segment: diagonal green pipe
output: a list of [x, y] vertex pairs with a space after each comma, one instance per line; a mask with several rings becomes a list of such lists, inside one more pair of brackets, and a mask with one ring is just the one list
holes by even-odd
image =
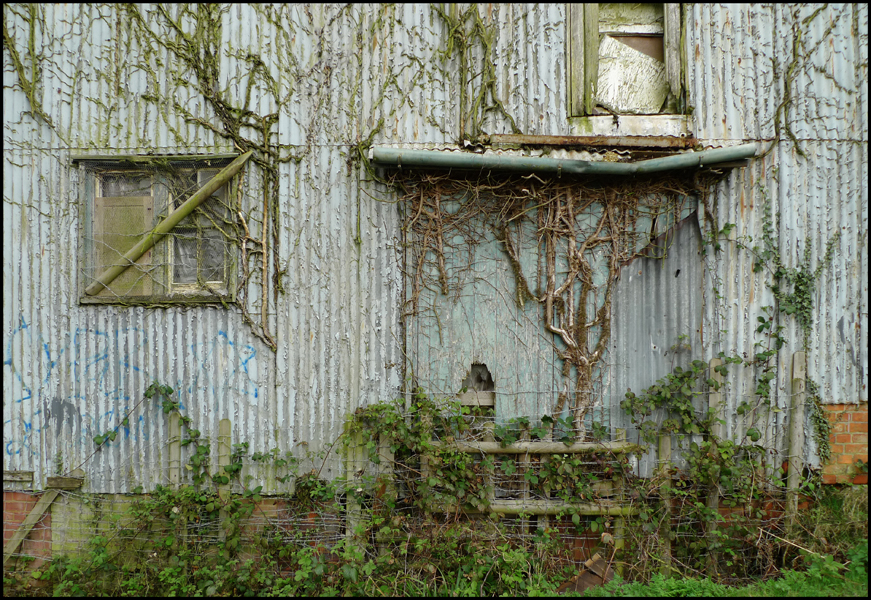
[[183, 219], [191, 213], [217, 190], [225, 184], [238, 172], [251, 156], [254, 151], [249, 151], [237, 158], [223, 169], [179, 207], [172, 212], [125, 254], [122, 260], [123, 264], [114, 265], [104, 270], [85, 290], [85, 294], [93, 296], [101, 292], [103, 288], [107, 288], [122, 272], [132, 265], [146, 252], [166, 235]]
[[752, 158], [757, 150], [755, 142], [736, 146], [681, 154], [631, 163], [622, 163], [599, 161], [585, 161], [544, 157], [530, 157], [433, 150], [412, 150], [383, 147], [372, 147], [369, 158], [377, 165], [403, 167], [507, 170], [587, 175], [609, 175], [624, 176], [666, 171]]

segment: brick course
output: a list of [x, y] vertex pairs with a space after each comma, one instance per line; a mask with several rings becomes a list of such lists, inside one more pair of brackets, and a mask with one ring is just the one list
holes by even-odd
[[826, 484], [838, 484], [850, 482], [857, 484], [867, 484], [867, 474], [860, 473], [854, 465], [859, 460], [868, 463], [868, 402], [857, 404], [823, 405], [828, 420], [833, 424], [830, 438], [831, 456], [830, 462], [822, 467], [822, 481]]
[[[5, 546], [39, 500], [41, 494], [36, 494], [13, 491], [3, 491], [3, 541]], [[47, 558], [51, 556], [51, 543], [52, 539], [51, 520], [51, 511], [47, 510], [19, 546], [15, 553], [35, 557], [42, 557]], [[38, 569], [44, 561], [38, 558], [28, 565], [28, 569]]]

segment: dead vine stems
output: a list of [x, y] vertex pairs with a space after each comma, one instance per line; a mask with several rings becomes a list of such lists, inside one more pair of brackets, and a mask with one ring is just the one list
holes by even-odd
[[488, 239], [497, 241], [514, 275], [516, 303], [522, 309], [528, 300], [540, 304], [544, 329], [552, 335], [553, 345], [562, 363], [563, 385], [551, 413], [571, 412], [575, 428], [583, 437], [585, 417], [598, 400], [592, 386], [603, 366], [609, 339], [612, 292], [622, 265], [645, 253], [657, 233], [638, 230], [644, 216], [647, 223], [667, 213], [672, 224], [677, 221], [691, 194], [704, 195], [707, 179], [673, 175], [656, 179], [621, 182], [542, 179], [535, 175], [469, 178], [425, 173], [405, 174], [393, 176], [404, 206], [406, 238], [410, 253], [406, 268], [411, 291], [403, 310], [403, 319], [421, 313], [421, 296], [428, 293], [458, 298], [474, 259], [474, 247]]

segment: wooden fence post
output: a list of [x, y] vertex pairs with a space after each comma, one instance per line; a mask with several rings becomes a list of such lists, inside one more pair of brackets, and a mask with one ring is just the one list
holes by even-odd
[[[530, 498], [530, 485], [526, 475], [531, 468], [530, 455], [528, 451], [520, 455], [519, 467], [519, 473], [523, 475], [520, 484], [520, 499], [524, 502], [528, 502]], [[528, 531], [529, 521], [525, 514], [520, 514], [520, 530], [524, 536]], [[529, 441], [530, 437], [528, 427], [522, 427], [520, 434], [520, 441]]]
[[378, 476], [380, 488], [377, 490], [378, 496], [385, 500], [395, 500], [397, 497], [397, 491], [395, 483], [394, 462], [394, 453], [391, 449], [386, 437], [379, 435], [378, 442], [378, 455], [380, 462], [377, 466], [376, 471]]
[[[217, 474], [224, 474], [222, 467], [226, 466], [230, 464], [231, 447], [231, 423], [229, 419], [223, 419], [219, 422], [218, 445], [218, 465]], [[218, 495], [222, 502], [226, 503], [230, 495], [230, 484], [222, 485], [218, 485]], [[227, 510], [221, 509], [219, 512], [219, 519], [222, 524], [226, 522], [228, 515]], [[226, 540], [226, 530], [221, 526], [219, 536], [222, 542]]]
[[[359, 479], [363, 474], [359, 472], [364, 469], [368, 460], [362, 432], [351, 437], [345, 457], [345, 467], [346, 491], [345, 495], [346, 507], [346, 538], [351, 539], [357, 537], [356, 530], [362, 519], [362, 507], [355, 495], [357, 489], [361, 487]], [[348, 423], [344, 432], [350, 436], [350, 423]]]
[[168, 475], [170, 485], [176, 488], [180, 485], [181, 477], [181, 428], [180, 421], [181, 415], [179, 411], [175, 410], [169, 414], [169, 433], [168, 456]]
[[664, 525], [662, 533], [662, 540], [664, 549], [663, 566], [661, 570], [662, 574], [667, 576], [672, 572], [671, 559], [672, 552], [671, 535], [671, 493], [670, 488], [672, 483], [671, 476], [671, 434], [660, 434], [658, 442], [658, 458], [660, 474], [666, 479], [661, 495], [665, 516]]
[[[713, 412], [714, 420], [723, 418], [721, 386], [723, 382], [721, 374], [716, 371], [716, 367], [722, 365], [722, 360], [714, 357], [709, 363], [709, 377], [719, 384], [718, 389], [709, 388], [709, 410]], [[707, 521], [706, 532], [708, 540], [707, 575], [711, 577], [715, 576], [717, 572], [718, 554], [712, 550], [716, 539], [717, 521], [713, 518]], [[719, 481], [713, 481], [709, 487], [707, 506], [715, 515], [719, 510]], [[715, 420], [710, 427], [711, 435], [716, 443], [723, 438], [723, 425]]]
[[798, 502], [798, 491], [801, 481], [801, 474], [803, 466], [803, 446], [804, 408], [806, 392], [806, 355], [802, 350], [793, 354], [791, 389], [792, 396], [789, 435], [789, 448], [787, 486], [787, 501], [786, 512], [792, 518], [796, 517]]
[[[615, 555], [625, 548], [625, 537], [626, 533], [625, 518], [621, 515], [615, 518], [614, 526], [615, 540], [614, 538]], [[616, 476], [612, 481], [612, 490], [615, 494], [613, 498], [618, 499], [622, 503], [624, 499], [622, 486], [618, 486]], [[615, 442], [627, 443], [627, 429], [618, 427], [615, 431]], [[624, 561], [621, 556], [620, 562], [616, 566], [616, 572], [622, 577], [624, 574]]]

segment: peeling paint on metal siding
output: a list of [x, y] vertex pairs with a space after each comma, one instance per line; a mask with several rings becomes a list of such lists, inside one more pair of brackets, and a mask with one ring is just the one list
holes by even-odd
[[[290, 49], [248, 5], [233, 5], [223, 19], [223, 40], [262, 52], [282, 91], [294, 89], [289, 106], [279, 114], [278, 140], [297, 146], [310, 142], [328, 145], [299, 164], [281, 165], [281, 242], [287, 292], [276, 311], [279, 347], [276, 357], [253, 340], [236, 315], [212, 309], [186, 311], [77, 306], [77, 258], [61, 250], [79, 245], [75, 204], [63, 218], [48, 218], [75, 189], [68, 179], [65, 143], [28, 115], [4, 125], [4, 143], [11, 149], [38, 139], [43, 148], [59, 150], [58, 159], [30, 151], [4, 152], [4, 241], [12, 250], [4, 260], [4, 349], [25, 379], [4, 376], [4, 398], [32, 398], [4, 405], [4, 437], [16, 444], [36, 443], [37, 455], [7, 454], [5, 468], [37, 469], [38, 479], [50, 473], [58, 450], [73, 464], [85, 459], [95, 427], [123, 402], [134, 403], [151, 378], [179, 382], [188, 403], [213, 435], [219, 418], [233, 419], [233, 442], [246, 438], [261, 451], [271, 447], [275, 428], [285, 449], [296, 439], [330, 444], [349, 408], [396, 394], [402, 376], [384, 363], [400, 363], [398, 316], [401, 278], [394, 241], [400, 237], [397, 206], [373, 202], [344, 166], [352, 146], [395, 108], [376, 143], [444, 147], [457, 133], [456, 82], [438, 78], [404, 96], [389, 92], [378, 107], [371, 106], [386, 83], [386, 67], [405, 67], [399, 85], [412, 81], [418, 64], [433, 64], [444, 41], [444, 26], [427, 5], [389, 7], [376, 48], [358, 57], [357, 34], [366, 39], [381, 7], [311, 7], [313, 27], [323, 26], [340, 10], [345, 11], [317, 39], [298, 28], [291, 33]], [[801, 73], [794, 85], [797, 99], [789, 115], [809, 159], [800, 159], [786, 142], [767, 159], [731, 173], [717, 188], [718, 220], [740, 224], [738, 232], [760, 239], [760, 183], [772, 194], [785, 258], [797, 259], [808, 235], [817, 260], [829, 234], [840, 226], [842, 234], [832, 265], [822, 275], [809, 371], [821, 386], [826, 403], [867, 399], [867, 100], [867, 5], [829, 6], [807, 31], [808, 40], [820, 37], [834, 22], [834, 46], [819, 47], [812, 64], [831, 68], [836, 81]], [[191, 126], [170, 107], [141, 102], [141, 93], [158, 91], [172, 96], [169, 67], [153, 67], [156, 79], [128, 65], [125, 84], [134, 95], [109, 112], [84, 99], [111, 97], [115, 33], [111, 18], [84, 32], [75, 25], [106, 9], [96, 5], [47, 5], [49, 53], [58, 66], [46, 70], [42, 96], [47, 114], [69, 135], [70, 151], [200, 153], [232, 151], [232, 143]], [[790, 40], [781, 34], [818, 7], [800, 8], [797, 18], [781, 7], [692, 5], [687, 20], [690, 103], [695, 106], [695, 132], [704, 145], [720, 145], [728, 140], [772, 138], [775, 108], [773, 56], [783, 65], [791, 54]], [[570, 134], [565, 115], [565, 6], [545, 5], [494, 5], [489, 17], [498, 29], [494, 44], [498, 94], [524, 134]], [[772, 295], [752, 272], [752, 258], [735, 251], [706, 277], [720, 275], [726, 302], [723, 321], [714, 315], [711, 297], [705, 303], [705, 354], [726, 350], [753, 353], [754, 318]], [[166, 419], [156, 411], [124, 440], [106, 449], [89, 470], [94, 490], [127, 491], [132, 481], [165, 481]], [[320, 75], [298, 81], [275, 69], [280, 52], [292, 53], [301, 65], [314, 66], [320, 42], [334, 72], [325, 86]], [[477, 336], [493, 337], [500, 361], [522, 364], [525, 350], [513, 331], [494, 330], [475, 314]], [[49, 436], [26, 437], [46, 418], [44, 405], [56, 398], [80, 410]], [[792, 327], [777, 381], [779, 406], [785, 406], [789, 365], [798, 332]], [[236, 97], [244, 92], [247, 74], [233, 73], [236, 58], [222, 61], [222, 78]], [[14, 116], [30, 109], [22, 91], [4, 86], [4, 104]], [[302, 129], [321, 101], [336, 107], [335, 119]], [[730, 406], [754, 387], [750, 372], [737, 380]], [[484, 121], [488, 133], [511, 133], [506, 121], [490, 115]], [[211, 110], [182, 92], [178, 100], [207, 117]], [[303, 7], [282, 9], [294, 22], [310, 24]], [[527, 376], [551, 391], [555, 381], [542, 375], [545, 366]], [[358, 195], [361, 212], [361, 247], [354, 244]], [[257, 286], [253, 287], [248, 309], [259, 313]], [[712, 346], [715, 332], [726, 328], [722, 348]], [[212, 378], [201, 376], [207, 350]], [[260, 182], [250, 175], [247, 183], [256, 195]], [[192, 142], [176, 143], [172, 128]], [[70, 73], [82, 71], [73, 91]], [[787, 417], [772, 421], [775, 434]], [[257, 351], [253, 357], [243, 354], [248, 344]], [[34, 273], [40, 281], [21, 286]], [[746, 425], [732, 418], [732, 431]], [[410, 332], [409, 347], [421, 343]], [[846, 96], [837, 86], [858, 91]]]
[[[867, 271], [867, 240], [863, 231], [867, 226], [867, 89], [863, 78], [867, 68], [867, 29], [853, 29], [856, 22], [867, 23], [867, 6], [829, 6], [807, 27], [803, 38], [812, 50], [810, 66], [801, 65], [792, 88], [794, 100], [788, 119], [808, 158], [799, 157], [790, 143], [782, 142], [764, 163], [731, 175], [728, 182], [744, 176], [745, 182], [718, 186], [719, 223], [738, 223], [738, 233], [761, 239], [761, 185], [774, 200], [773, 213], [780, 219], [779, 240], [785, 263], [793, 267], [803, 255], [805, 242], [813, 244], [813, 264], [822, 254], [828, 236], [840, 228], [842, 236], [831, 265], [825, 269], [818, 285], [814, 331], [812, 335], [809, 374], [820, 384], [824, 402], [839, 403], [866, 399], [867, 352], [849, 350], [866, 347], [861, 326], [852, 338], [841, 334], [838, 323], [860, 322], [867, 313], [867, 279], [860, 274]], [[689, 71], [698, 137], [705, 141], [774, 136], [773, 119], [777, 104], [771, 61], [776, 56], [782, 70], [792, 57], [792, 38], [784, 34], [820, 7], [786, 7], [694, 5], [688, 22], [690, 36], [701, 53]], [[732, 252], [719, 272], [724, 284], [721, 293], [732, 300], [723, 323], [716, 324], [709, 308], [705, 330], [727, 329], [723, 350], [733, 348], [752, 356], [755, 331], [752, 323], [762, 306], [774, 304], [770, 293], [752, 272], [752, 259], [741, 252]], [[778, 396], [785, 396], [789, 388], [789, 358], [800, 346], [801, 332], [790, 322], [786, 334], [789, 342], [777, 380]], [[734, 61], [728, 86], [712, 74], [722, 45], [730, 56], [742, 58], [740, 66]], [[742, 27], [734, 29], [734, 39], [719, 37], [720, 42], [706, 40], [717, 35], [728, 11], [740, 14]], [[738, 381], [738, 391], [749, 394], [754, 388], [751, 372]], [[726, 99], [723, 112], [715, 107], [718, 97]], [[817, 68], [827, 69], [835, 78], [821, 77]], [[743, 48], [753, 49], [752, 56], [742, 56]], [[746, 205], [742, 211], [738, 195], [742, 194]], [[753, 103], [732, 112], [743, 101]], [[831, 30], [832, 39], [818, 43]]]
[[[854, 18], [867, 24], [867, 7], [863, 5], [830, 5], [807, 25], [803, 24], [820, 6], [774, 5], [721, 5], [695, 4], [690, 7], [687, 19], [690, 103], [695, 107], [694, 117], [697, 137], [703, 140], [774, 138], [774, 119], [783, 89], [785, 72], [794, 58], [792, 31], [801, 28], [805, 47], [791, 89], [793, 100], [787, 110], [791, 127], [799, 139], [867, 139], [867, 128], [861, 127], [860, 120], [867, 110], [867, 90], [861, 71], [867, 72], [867, 58], [861, 58], [867, 52], [867, 28], [852, 32]], [[821, 41], [824, 34], [831, 36], [825, 42]]]
[[[819, 384], [823, 403], [851, 403], [867, 400], [867, 332], [860, 324], [867, 321], [867, 224], [867, 146], [832, 141], [804, 143], [809, 159], [801, 159], [788, 142], [781, 143], [770, 156], [739, 172], [734, 172], [717, 189], [718, 221], [738, 223], [737, 235], [752, 237], [758, 244], [762, 237], [761, 222], [762, 199], [760, 187], [764, 187], [772, 199], [772, 213], [779, 223], [776, 229], [784, 264], [794, 268], [803, 257], [806, 243], [812, 244], [811, 268], [818, 266], [827, 241], [836, 230], [842, 232], [831, 263], [823, 269], [815, 296], [808, 368], [809, 377]], [[718, 268], [708, 262], [709, 277], [720, 277], [723, 283], [719, 291], [723, 296], [724, 320], [717, 319], [714, 296], [705, 299], [705, 328], [707, 335], [723, 329], [722, 346], [714, 346], [711, 339], [706, 340], [706, 356], [714, 355], [720, 350], [753, 357], [755, 340], [763, 338], [755, 332], [756, 317], [762, 314], [762, 307], [775, 304], [765, 280], [752, 272], [753, 258], [748, 254], [728, 246]], [[783, 319], [787, 343], [782, 350], [772, 398], [782, 412], [772, 415], [768, 423], [769, 435], [773, 435], [781, 452], [786, 450], [782, 432], [789, 419], [791, 356], [802, 347], [802, 332], [790, 319]], [[726, 395], [727, 432], [741, 435], [750, 426], [733, 411], [755, 388], [753, 369], [731, 370], [731, 393]], [[812, 465], [818, 461], [814, 444], [808, 435], [805, 452]], [[733, 200], [742, 192], [750, 201], [742, 216], [739, 204]]]

